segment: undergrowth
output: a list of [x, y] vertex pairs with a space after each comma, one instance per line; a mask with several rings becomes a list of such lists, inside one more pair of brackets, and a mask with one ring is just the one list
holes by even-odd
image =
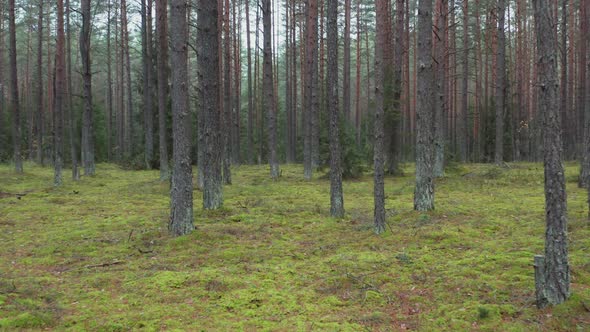
[[386, 178], [387, 233], [379, 236], [372, 234], [372, 179], [369, 175], [344, 183], [346, 217], [340, 220], [329, 217], [329, 182], [320, 175], [313, 181], [304, 181], [300, 165], [285, 165], [279, 182], [270, 181], [265, 167], [243, 166], [233, 169], [233, 185], [224, 187], [225, 208], [217, 211], [202, 211], [201, 193], [195, 192], [195, 233], [174, 239], [166, 233], [169, 209], [169, 182], [158, 182], [158, 171], [124, 171], [113, 165], [101, 164], [95, 177], [84, 177], [78, 184], [67, 180], [62, 188], [52, 188], [52, 170], [25, 164], [25, 175], [16, 175], [7, 164], [0, 167], [0, 330], [33, 330], [114, 331], [141, 330], [294, 331], [401, 331], [406, 330], [445, 331], [590, 331], [590, 225], [586, 217], [586, 192], [576, 186], [577, 166], [567, 166], [572, 298], [561, 306], [539, 310], [534, 306], [533, 256], [543, 252], [544, 228], [543, 170], [541, 164], [512, 164], [502, 169], [486, 165], [462, 165], [436, 182], [436, 211], [428, 214], [412, 212], [413, 170], [406, 166], [404, 177]]

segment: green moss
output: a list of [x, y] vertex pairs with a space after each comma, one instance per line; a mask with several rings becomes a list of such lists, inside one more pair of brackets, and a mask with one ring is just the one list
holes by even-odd
[[0, 330], [43, 329], [84, 331], [171, 330], [254, 330], [267, 331], [316, 330], [343, 331], [406, 329], [432, 331], [524, 331], [533, 330], [572, 331], [589, 329], [586, 307], [590, 304], [590, 272], [587, 259], [590, 236], [586, 218], [586, 192], [575, 185], [578, 164], [567, 164], [572, 298], [562, 305], [540, 311], [531, 304], [534, 297], [532, 256], [543, 251], [544, 229], [543, 165], [525, 163], [499, 169], [488, 165], [457, 165], [437, 182], [436, 211], [426, 214], [412, 211], [413, 173], [412, 164], [405, 165], [403, 177], [386, 178], [387, 233], [376, 237], [372, 231], [372, 178], [367, 176], [344, 183], [346, 217], [339, 221], [329, 217], [329, 185], [325, 179], [303, 180], [300, 165], [284, 165], [281, 182], [270, 181], [266, 167], [243, 166], [233, 171], [234, 185], [224, 187], [224, 209], [202, 212], [200, 192], [195, 191], [195, 233], [173, 239], [167, 234], [169, 184], [158, 181], [158, 171], [127, 172], [108, 164], [98, 165], [97, 176], [74, 183], [67, 178], [62, 188], [52, 188], [52, 169], [26, 165], [26, 174], [16, 176], [10, 167], [0, 164], [0, 192], [27, 193], [21, 200], [11, 197], [0, 198], [0, 253]]

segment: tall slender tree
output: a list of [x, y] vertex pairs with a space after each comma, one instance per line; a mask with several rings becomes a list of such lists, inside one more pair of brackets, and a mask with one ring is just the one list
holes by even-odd
[[343, 52], [344, 50], [343, 63], [343, 112], [348, 122], [352, 119], [351, 114], [351, 99], [350, 92], [351, 60], [351, 0], [345, 0], [344, 3], [345, 19], [344, 38], [344, 45]]
[[270, 173], [272, 179], [277, 180], [279, 176], [279, 165], [277, 157], [277, 123], [276, 112], [274, 79], [273, 72], [271, 37], [271, 21], [272, 13], [271, 0], [262, 0], [263, 23], [264, 35], [264, 54], [263, 58], [264, 64], [263, 70], [264, 74], [263, 83], [264, 99], [265, 107], [267, 111], [268, 133], [268, 141]]
[[255, 152], [254, 151], [254, 102], [252, 76], [252, 58], [251, 43], [250, 20], [250, 5], [249, 7], [250, 0], [245, 0], [246, 22], [247, 55], [247, 79], [248, 101], [247, 130], [248, 151], [248, 155], [247, 159], [249, 164], [253, 164]]
[[537, 64], [539, 81], [537, 88], [539, 93], [538, 107], [543, 113], [543, 142], [544, 150], [546, 230], [545, 249], [545, 256], [536, 256], [535, 261], [537, 293], [537, 305], [541, 307], [558, 304], [564, 301], [569, 297], [570, 275], [568, 260], [567, 220], [567, 206], [564, 169], [561, 158], [562, 152], [561, 129], [559, 107], [559, 82], [557, 74], [558, 59], [557, 54], [557, 38], [553, 29], [556, 17], [550, 12], [550, 5], [548, 0], [533, 0], [534, 14], [538, 53], [538, 60]]
[[38, 7], [38, 14], [37, 31], [38, 35], [37, 50], [37, 59], [36, 78], [35, 82], [36, 88], [36, 96], [35, 100], [37, 108], [34, 116], [33, 127], [34, 138], [35, 156], [36, 162], [39, 164], [43, 164], [43, 128], [42, 130], [43, 122], [43, 93], [44, 89], [43, 84], [43, 43], [44, 33], [43, 29], [44, 23], [44, 0], [39, 0]]
[[70, 153], [72, 172], [72, 180], [77, 182], [80, 178], [80, 174], [78, 162], [79, 150], [79, 137], [77, 134], [77, 118], [75, 115], [73, 104], [73, 87], [72, 64], [72, 48], [71, 41], [72, 37], [71, 18], [71, 0], [65, 0], [66, 12], [66, 42], [67, 72], [66, 76], [67, 80], [67, 90], [68, 132], [70, 149]]
[[316, 166], [314, 158], [315, 154], [315, 143], [316, 139], [315, 128], [318, 124], [316, 122], [316, 116], [318, 112], [318, 107], [317, 102], [318, 98], [317, 94], [318, 80], [318, 63], [317, 59], [318, 55], [318, 36], [318, 13], [317, 0], [308, 0], [306, 3], [306, 21], [305, 30], [306, 34], [305, 53], [306, 62], [305, 67], [306, 71], [305, 80], [306, 87], [304, 96], [305, 100], [304, 141], [304, 177], [309, 180], [312, 178], [313, 170]]
[[188, 33], [187, 10], [188, 4], [186, 0], [170, 0], [170, 60], [174, 65], [171, 72], [172, 90], [171, 88], [173, 133], [173, 167], [171, 193], [171, 209], [170, 222], [168, 226], [170, 233], [175, 236], [185, 235], [193, 231], [193, 201], [192, 170], [190, 150], [191, 142], [188, 102]]
[[384, 57], [387, 34], [388, 25], [387, 15], [388, 7], [387, 0], [376, 0], [375, 4], [376, 8], [376, 30], [375, 59], [375, 94], [374, 129], [374, 224], [375, 232], [379, 234], [385, 231], [385, 212], [384, 175], [384, 109]]
[[160, 180], [164, 181], [169, 179], [170, 175], [168, 159], [168, 133], [167, 129], [168, 101], [169, 90], [168, 86], [169, 82], [168, 57], [168, 21], [167, 0], [157, 0], [156, 5], [158, 49], [157, 63], [158, 89], [158, 121], [160, 165]]
[[506, 73], [505, 56], [506, 47], [505, 26], [505, 0], [498, 0], [497, 7], [498, 24], [497, 27], [497, 39], [498, 43], [497, 56], [497, 67], [496, 96], [495, 104], [496, 110], [495, 127], [496, 125], [495, 144], [495, 155], [494, 159], [496, 164], [501, 164], [504, 160], [504, 126], [505, 92], [505, 77]]
[[83, 128], [82, 129], [82, 161], [84, 165], [85, 175], [95, 175], [95, 153], [94, 130], [93, 116], [92, 93], [92, 77], [90, 53], [90, 46], [91, 38], [90, 34], [91, 24], [91, 11], [90, 0], [81, 0], [82, 27], [80, 35], [80, 40], [79, 44], [82, 62], [82, 68], [84, 99]]
[[330, 116], [330, 178], [331, 184], [330, 188], [331, 216], [341, 218], [344, 214], [344, 208], [342, 182], [341, 153], [339, 128], [340, 124], [340, 110], [338, 100], [338, 4], [338, 0], [328, 0], [327, 11], [327, 42], [328, 46], [327, 83], [327, 96], [326, 101]]
[[106, 111], [107, 113], [107, 158], [109, 161], [112, 160], [112, 140], [113, 108], [113, 102], [112, 61], [111, 32], [111, 28], [112, 18], [111, 14], [112, 8], [112, 4], [111, 0], [108, 0], [107, 7], [107, 89]]
[[11, 93], [12, 109], [13, 114], [12, 119], [13, 158], [15, 165], [15, 171], [18, 173], [23, 173], [23, 166], [21, 146], [21, 128], [20, 113], [19, 92], [17, 70], [17, 51], [16, 47], [15, 0], [9, 0], [9, 15], [10, 55], [9, 53], [10, 61]]
[[152, 98], [153, 88], [152, 84], [153, 80], [152, 48], [151, 13], [151, 0], [141, 0], [141, 8], [142, 52], [143, 74], [143, 92], [144, 126], [144, 161], [147, 169], [151, 169], [154, 157], [153, 116], [153, 103]]
[[432, 11], [433, 7], [432, 0], [419, 0], [418, 17], [418, 60], [417, 67], [418, 81], [416, 107], [417, 124], [416, 143], [416, 185], [414, 195], [414, 209], [418, 211], [426, 211], [434, 209], [434, 182], [433, 175], [434, 157], [433, 112], [434, 72], [432, 56]]
[[222, 154], [220, 124], [220, 96], [219, 92], [220, 76], [219, 42], [218, 35], [219, 31], [218, 22], [219, 13], [217, 3], [209, 0], [199, 0], [197, 4], [197, 27], [198, 73], [201, 99], [200, 106], [201, 121], [205, 124], [203, 128], [203, 170], [204, 174], [203, 205], [204, 209], [216, 209], [222, 206], [223, 202], [221, 162]]
[[64, 5], [63, 0], [57, 0], [57, 39], [55, 55], [56, 59], [56, 72], [54, 81], [55, 83], [55, 98], [54, 121], [54, 186], [59, 186], [62, 184], [63, 150], [63, 110], [65, 102], [64, 98], [65, 94], [65, 43], [64, 20]]
[[221, 52], [223, 55], [223, 101], [222, 131], [223, 145], [223, 179], [225, 184], [232, 184], [231, 173], [231, 159], [232, 149], [231, 145], [232, 141], [232, 98], [231, 75], [232, 71], [231, 64], [231, 55], [230, 18], [230, 4], [229, 0], [223, 0], [223, 15], [221, 22], [223, 25], [223, 43]]

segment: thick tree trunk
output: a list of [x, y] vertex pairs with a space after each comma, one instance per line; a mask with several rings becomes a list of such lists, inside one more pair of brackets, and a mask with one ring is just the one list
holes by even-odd
[[57, 37], [56, 50], [55, 54], [56, 58], [55, 95], [54, 124], [54, 186], [61, 186], [63, 181], [62, 177], [63, 157], [63, 114], [65, 90], [65, 43], [64, 20], [64, 7], [63, 0], [57, 0]]
[[141, 0], [142, 22], [141, 21], [142, 37], [142, 51], [143, 73], [143, 92], [144, 126], [144, 159], [146, 168], [151, 170], [154, 158], [153, 115], [153, 106], [152, 95], [153, 89], [152, 84], [153, 80], [152, 73], [153, 69], [152, 58], [152, 43], [151, 39], [152, 35], [151, 28], [151, 4], [146, 4], [146, 0]]
[[385, 231], [385, 211], [384, 176], [384, 74], [385, 70], [384, 58], [385, 48], [387, 44], [387, 39], [388, 9], [387, 0], [376, 0], [376, 32], [375, 55], [375, 98], [374, 131], [374, 231], [379, 234]]
[[83, 78], [84, 102], [83, 124], [82, 133], [82, 161], [84, 165], [85, 175], [95, 175], [94, 129], [92, 99], [92, 78], [90, 54], [90, 41], [91, 13], [90, 0], [81, 0], [82, 26], [80, 37], [80, 50], [83, 70], [82, 73]]
[[434, 160], [433, 114], [434, 88], [434, 72], [432, 56], [432, 0], [419, 0], [418, 17], [418, 55], [417, 72], [418, 78], [416, 114], [417, 118], [416, 161], [416, 184], [414, 196], [414, 209], [418, 211], [426, 211], [434, 209], [434, 178], [433, 174]]
[[498, 15], [497, 38], [498, 42], [497, 57], [497, 70], [496, 91], [496, 98], [495, 102], [496, 112], [495, 126], [496, 130], [495, 139], [495, 152], [494, 156], [495, 164], [499, 165], [503, 163], [504, 159], [504, 151], [503, 140], [504, 134], [504, 119], [505, 97], [505, 77], [506, 73], [505, 64], [505, 52], [506, 48], [505, 37], [505, 0], [498, 0], [497, 17]]
[[[327, 17], [327, 41], [328, 45], [327, 82], [327, 105], [330, 115], [330, 183], [330, 197], [331, 207], [330, 211], [332, 217], [340, 218], [344, 216], [344, 208], [342, 182], [341, 152], [339, 128], [340, 124], [340, 111], [338, 103], [338, 4], [338, 0], [328, 0]], [[347, 5], [350, 6], [349, 0]], [[348, 7], [347, 11], [351, 11]]]
[[263, 59], [264, 63], [263, 72], [264, 70], [263, 86], [265, 107], [267, 111], [268, 139], [270, 173], [272, 180], [277, 180], [280, 174], [279, 165], [277, 158], [276, 148], [277, 142], [277, 127], [275, 103], [275, 89], [273, 81], [272, 46], [271, 45], [271, 18], [272, 14], [271, 7], [271, 0], [263, 0], [262, 2], [264, 37], [264, 57]]
[[203, 171], [204, 175], [203, 204], [204, 209], [216, 209], [222, 206], [223, 202], [221, 165], [222, 151], [220, 125], [220, 100], [219, 89], [220, 79], [219, 60], [218, 17], [219, 13], [217, 3], [209, 0], [199, 0], [197, 7], [198, 18], [197, 25], [197, 48], [199, 53], [197, 58], [199, 82], [202, 99], [200, 107], [201, 120], [204, 124], [203, 129]]
[[173, 167], [171, 191], [171, 209], [170, 222], [168, 226], [170, 233], [175, 236], [185, 235], [193, 231], [193, 196], [191, 154], [191, 138], [188, 103], [188, 49], [187, 8], [188, 4], [186, 0], [170, 0], [170, 47], [171, 55], [170, 59], [173, 64], [171, 73], [172, 89], [171, 88], [173, 135]]
[[12, 120], [13, 157], [15, 165], [15, 171], [18, 173], [23, 173], [23, 166], [21, 146], [21, 128], [20, 113], [19, 92], [17, 72], [16, 36], [15, 13], [15, 0], [9, 0], [9, 31], [10, 39], [9, 43], [10, 47], [10, 67], [11, 87], [12, 109], [13, 113]]
[[556, 20], [550, 13], [548, 0], [533, 0], [538, 54], [539, 95], [538, 106], [543, 113], [544, 124], [543, 126], [546, 212], [546, 227], [545, 252], [543, 278], [536, 281], [542, 284], [541, 294], [537, 293], [537, 306], [554, 305], [564, 302], [569, 296], [570, 274], [568, 262], [567, 229], [567, 206], [564, 169], [561, 161], [562, 149], [560, 121], [557, 67], [558, 63], [557, 50], [557, 38], [552, 28]]
[[160, 166], [160, 181], [167, 181], [170, 177], [168, 147], [168, 133], [167, 126], [169, 85], [168, 52], [168, 31], [167, 0], [157, 0], [156, 5], [158, 49], [157, 65], [158, 85], [158, 119]]

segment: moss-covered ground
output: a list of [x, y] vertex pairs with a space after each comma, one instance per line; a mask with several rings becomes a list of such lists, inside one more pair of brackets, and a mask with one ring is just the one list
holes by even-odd
[[572, 296], [568, 303], [539, 311], [534, 305], [533, 255], [544, 252], [544, 211], [543, 172], [541, 164], [511, 164], [507, 170], [485, 165], [456, 166], [447, 177], [437, 180], [435, 212], [426, 214], [412, 211], [413, 176], [411, 167], [406, 167], [406, 176], [386, 179], [388, 231], [379, 237], [372, 232], [372, 176], [344, 183], [347, 216], [341, 220], [329, 218], [329, 182], [325, 179], [303, 180], [301, 165], [283, 166], [279, 182], [270, 181], [266, 167], [244, 166], [233, 169], [233, 185], [225, 187], [225, 207], [220, 211], [202, 212], [201, 194], [195, 191], [195, 233], [175, 239], [167, 235], [169, 184], [158, 182], [158, 171], [124, 171], [113, 165], [99, 165], [96, 176], [74, 183], [68, 180], [62, 188], [52, 188], [52, 169], [26, 165], [25, 175], [16, 175], [7, 164], [0, 167], [0, 329], [99, 331], [155, 330], [228, 331], [471, 331], [590, 331], [590, 224], [586, 217], [586, 193], [576, 186], [577, 165], [567, 165]]

